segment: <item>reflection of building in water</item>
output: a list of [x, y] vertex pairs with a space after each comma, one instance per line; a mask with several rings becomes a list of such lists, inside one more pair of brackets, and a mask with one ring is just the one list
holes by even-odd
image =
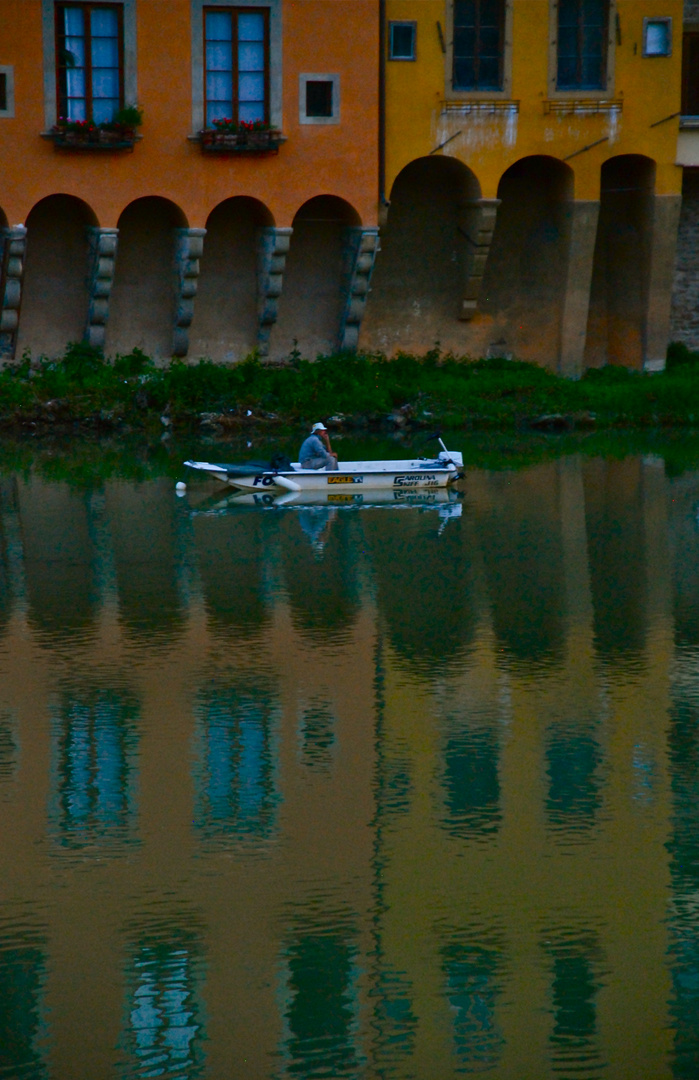
[[672, 891], [672, 931], [669, 948], [673, 985], [671, 1013], [674, 1030], [674, 1076], [681, 1080], [689, 1080], [695, 1076], [699, 1052], [699, 911], [697, 900], [699, 893], [699, 733], [699, 670], [695, 656], [691, 662], [683, 664], [674, 688], [669, 739], [669, 749], [672, 780], [672, 829], [669, 844]]
[[127, 1005], [128, 1017], [124, 1040], [129, 1056], [119, 1071], [120, 1077], [130, 1080], [156, 1076], [179, 1077], [191, 1080], [204, 1075], [205, 1059], [204, 1045], [206, 1038], [200, 999], [201, 965], [196, 942], [188, 930], [178, 932], [175, 926], [169, 924], [158, 933], [144, 933], [130, 954], [127, 975], [128, 997]]
[[194, 824], [208, 840], [216, 839], [223, 843], [232, 843], [245, 839], [255, 843], [270, 836], [275, 827], [278, 800], [277, 721], [272, 693], [244, 682], [240, 688], [219, 686], [200, 695], [195, 732], [196, 759]]
[[8, 540], [6, 534], [5, 518], [13, 501], [13, 490], [14, 486], [10, 480], [0, 479], [0, 640], [3, 635], [11, 614], [12, 603], [11, 580], [8, 552]]
[[144, 485], [131, 485], [115, 482], [106, 485], [106, 506], [110, 524], [118, 590], [120, 615], [126, 630], [135, 643], [152, 646], [169, 642], [182, 630], [185, 616], [178, 587], [179, 552], [176, 520], [169, 482]]
[[0, 711], [0, 785], [11, 778], [15, 773], [18, 767], [19, 747], [15, 721], [9, 712]]
[[321, 697], [315, 697], [303, 704], [300, 711], [299, 742], [300, 758], [304, 765], [311, 769], [328, 769], [332, 766], [333, 750], [336, 742], [335, 727], [336, 720], [331, 702]]
[[408, 668], [418, 666], [424, 674], [434, 673], [443, 665], [461, 661], [470, 646], [474, 620], [472, 553], [469, 546], [463, 543], [458, 519], [439, 536], [439, 521], [432, 512], [400, 512], [398, 519], [387, 513], [363, 513], [362, 524], [376, 582], [379, 611], [397, 654]]
[[[49, 1016], [48, 1075], [74, 1075], [76, 1046], [83, 1075], [227, 1076], [245, 1068], [252, 1077], [373, 1074], [389, 1080], [440, 1075], [569, 1076], [576, 1064], [617, 1077], [640, 1061], [639, 1075], [664, 1076], [670, 1048], [663, 1008], [671, 993], [678, 1076], [689, 1080], [698, 1022], [694, 787], [693, 577], [681, 564], [690, 487], [675, 507], [675, 611], [683, 613], [682, 670], [675, 678], [669, 745], [665, 735], [672, 639], [665, 477], [657, 462], [600, 466], [573, 458], [516, 474], [473, 473], [463, 514], [439, 535], [437, 515], [411, 510], [338, 514], [321, 561], [316, 560], [294, 512], [195, 519], [190, 594], [178, 580], [186, 540], [166, 485], [108, 485], [102, 543], [113, 547], [119, 603], [97, 605], [68, 650], [50, 648], [36, 612], [37, 567], [28, 572], [29, 623], [16, 603], [0, 655], [0, 792], [3, 808], [0, 877], [19, 896], [50, 895], [60, 868], [61, 904], [48, 905], [45, 944], [30, 942], [33, 976], [12, 959], [4, 979], [32, 989], [35, 1013]], [[90, 506], [59, 488], [60, 501], [91, 561]], [[622, 487], [633, 573], [613, 569], [626, 555], [604, 531], [614, 527]], [[30, 558], [56, 549], [56, 537], [31, 537], [32, 529], [53, 528], [31, 510], [21, 523]], [[602, 655], [608, 587], [615, 589], [617, 647]], [[669, 946], [675, 991], [670, 986], [665, 915], [670, 880], [679, 917]], [[151, 913], [166, 897], [180, 905], [156, 925]], [[133, 859], [106, 858], [138, 837]], [[37, 1046], [30, 1006], [22, 1045]], [[63, 845], [61, 860], [46, 859], [47, 837]], [[145, 530], [130, 536], [140, 499]], [[91, 1003], [91, 1038], [84, 1038], [85, 1000]], [[666, 766], [668, 745], [673, 781], [670, 805]]]
[[699, 589], [697, 585], [697, 552], [699, 548], [699, 530], [696, 523], [697, 473], [679, 476], [672, 482], [669, 527], [673, 556], [674, 635], [677, 648], [672, 680], [668, 751], [671, 782], [671, 827], [668, 842], [672, 896], [670, 920], [669, 960], [672, 974], [671, 1019], [674, 1035], [673, 1076], [678, 1080], [694, 1080], [699, 1059], [699, 657]]
[[643, 654], [647, 621], [646, 603], [648, 570], [642, 493], [643, 469], [641, 462], [634, 458], [619, 462], [596, 460], [587, 464], [584, 469], [586, 518], [596, 646], [598, 659], [604, 663], [632, 660]]
[[30, 621], [37, 634], [45, 636], [50, 642], [63, 641], [70, 636], [93, 631], [99, 602], [95, 572], [95, 554], [89, 497], [83, 493], [77, 493], [64, 484], [48, 484], [34, 478], [31, 484], [19, 484], [18, 495], [24, 557], [24, 564]]
[[500, 645], [515, 659], [539, 664], [559, 660], [565, 637], [565, 585], [560, 514], [560, 489], [554, 467], [526, 471], [525, 475], [518, 475], [516, 484], [508, 472], [489, 477], [488, 490], [477, 503], [478, 535], [492, 611], [493, 626]]
[[323, 558], [319, 560], [301, 527], [297, 513], [284, 513], [279, 527], [284, 584], [288, 596], [295, 627], [311, 641], [317, 643], [339, 644], [352, 630], [358, 616], [360, 605], [357, 552], [360, 548], [360, 535], [354, 514], [339, 514], [324, 542]]
[[[661, 1021], [649, 1027], [644, 1018], [661, 1013], [668, 996], [665, 966], [666, 859], [663, 768], [669, 656], [667, 641], [669, 604], [663, 476], [652, 460], [625, 478], [636, 573], [622, 572], [617, 583], [617, 635], [629, 633], [640, 662], [629, 672], [623, 641], [609, 660], [599, 654], [604, 590], [614, 567], [610, 539], [598, 532], [595, 560], [588, 561], [587, 473], [572, 459], [507, 476], [473, 475], [459, 538], [470, 563], [471, 626], [467, 653], [455, 646], [438, 668], [432, 660], [433, 641], [413, 639], [410, 667], [390, 620], [378, 660], [379, 700], [375, 884], [377, 954], [373, 1022], [391, 1031], [392, 1007], [405, 1023], [396, 1025], [403, 1047], [410, 1045], [410, 1065], [382, 1038], [377, 1045], [386, 1076], [429, 1075], [433, 1061], [442, 1061], [445, 1077], [489, 1070], [496, 1076], [569, 1075], [573, 1069], [616, 1076], [638, 1061], [642, 1075], [665, 1075], [667, 1045]], [[590, 480], [592, 520], [614, 513], [612, 491], [599, 493]], [[627, 621], [641, 616], [640, 632]]]
[[253, 636], [263, 630], [268, 621], [270, 612], [267, 598], [264, 566], [275, 528], [274, 515], [253, 512], [217, 517], [203, 515], [194, 519], [194, 539], [203, 593], [212, 628], [223, 636]]
[[54, 711], [52, 720], [53, 788], [49, 813], [55, 838], [62, 846], [77, 847], [99, 844], [100, 848], [120, 846], [134, 841], [136, 824], [137, 731], [138, 704], [122, 691], [101, 689], [92, 693], [80, 692], [66, 693]]

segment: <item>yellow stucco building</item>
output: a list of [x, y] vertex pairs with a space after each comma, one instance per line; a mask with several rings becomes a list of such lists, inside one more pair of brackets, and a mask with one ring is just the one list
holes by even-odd
[[617, 0], [385, 0], [383, 116], [386, 149], [380, 165], [384, 211], [382, 248], [363, 331], [363, 344], [392, 349], [440, 346], [477, 355], [509, 355], [541, 361], [571, 376], [609, 361], [653, 370], [663, 366], [667, 343], [682, 175], [676, 162], [682, 62], [682, 4], [677, 0], [660, 3]]

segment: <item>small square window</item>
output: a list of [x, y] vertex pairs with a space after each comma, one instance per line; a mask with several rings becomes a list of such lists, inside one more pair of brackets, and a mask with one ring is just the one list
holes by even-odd
[[416, 59], [416, 22], [389, 22], [389, 60], [413, 61]]
[[9, 66], [0, 65], [0, 118], [14, 118], [14, 81], [13, 76], [14, 72], [13, 67]]
[[340, 120], [340, 76], [335, 74], [323, 74], [311, 73], [299, 75], [299, 123], [306, 125], [321, 125], [338, 124]]
[[333, 82], [329, 80], [308, 80], [306, 84], [306, 116], [310, 118], [327, 118], [333, 116]]
[[666, 57], [671, 55], [672, 49], [672, 18], [645, 18], [643, 26], [643, 57]]

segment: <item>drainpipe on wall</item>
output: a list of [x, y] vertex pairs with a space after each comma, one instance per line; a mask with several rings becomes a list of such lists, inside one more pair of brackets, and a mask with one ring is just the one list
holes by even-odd
[[378, 209], [379, 225], [384, 225], [388, 207], [386, 198], [385, 187], [386, 172], [385, 167], [386, 111], [386, 0], [379, 0], [379, 16], [380, 20], [379, 33], [379, 83], [378, 87], [379, 97], [378, 138], [378, 154], [379, 204]]

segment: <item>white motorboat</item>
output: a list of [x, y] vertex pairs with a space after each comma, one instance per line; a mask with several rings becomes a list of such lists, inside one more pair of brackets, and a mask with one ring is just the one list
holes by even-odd
[[338, 462], [337, 471], [302, 469], [300, 463], [270, 463], [224, 464], [190, 460], [184, 462], [186, 466], [205, 473], [216, 479], [241, 491], [256, 492], [319, 492], [342, 494], [381, 490], [395, 492], [427, 492], [446, 487], [462, 476], [463, 461], [461, 453], [448, 450], [440, 438], [441, 452], [434, 458]]

